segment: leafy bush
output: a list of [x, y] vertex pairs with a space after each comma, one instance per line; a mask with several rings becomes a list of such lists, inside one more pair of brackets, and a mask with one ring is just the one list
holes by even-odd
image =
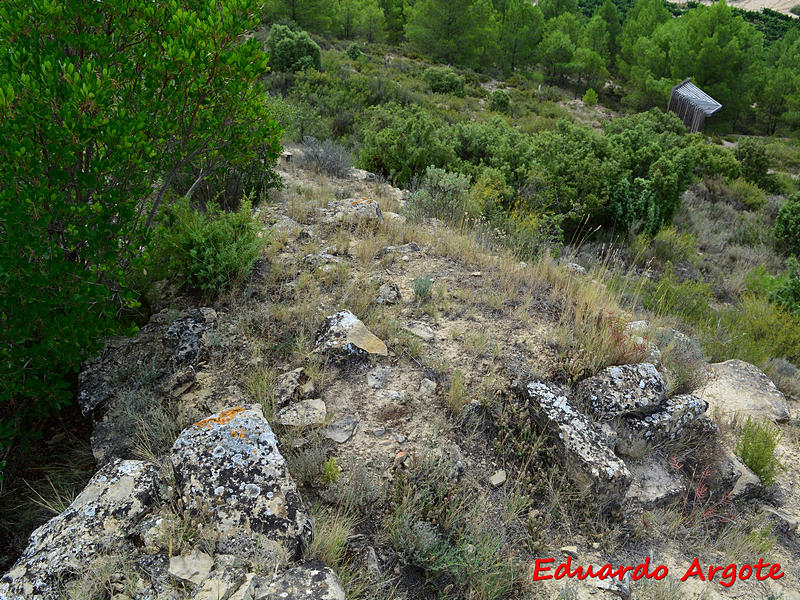
[[758, 185], [763, 185], [766, 179], [769, 162], [766, 150], [764, 144], [760, 141], [754, 138], [742, 138], [738, 143], [734, 154], [741, 164], [742, 176], [749, 181]]
[[347, 56], [352, 60], [358, 60], [362, 56], [362, 52], [358, 44], [354, 42], [349, 45], [346, 51]]
[[286, 25], [274, 24], [271, 29], [266, 43], [270, 53], [270, 58], [274, 69], [279, 71], [296, 72], [311, 68], [321, 71], [321, 52], [320, 48], [305, 31], [294, 31]]
[[766, 194], [760, 187], [744, 178], [740, 177], [730, 182], [728, 186], [731, 200], [738, 206], [748, 210], [757, 210], [763, 207], [766, 202]]
[[698, 262], [697, 247], [697, 241], [690, 233], [679, 233], [672, 226], [659, 231], [652, 239], [650, 252], [651, 256], [659, 260], [664, 263], [670, 262], [674, 263], [681, 262], [693, 264]]
[[793, 6], [790, 10], [791, 13], [797, 16], [800, 16], [800, 4]]
[[680, 317], [691, 324], [702, 323], [709, 319], [712, 313], [711, 304], [714, 298], [711, 288], [708, 284], [702, 281], [693, 281], [688, 279], [681, 281], [674, 272], [672, 265], [668, 265], [658, 281], [654, 283], [650, 282], [643, 287], [641, 298], [642, 302], [645, 307], [658, 313]]
[[434, 167], [428, 167], [421, 185], [411, 196], [408, 203], [408, 210], [414, 218], [432, 217], [440, 219], [451, 224], [460, 225], [464, 219], [471, 177], [457, 173], [453, 173]]
[[489, 109], [496, 112], [506, 113], [510, 110], [510, 96], [505, 90], [497, 89], [491, 93], [489, 100]]
[[428, 67], [423, 74], [423, 79], [434, 93], [450, 94], [461, 97], [465, 96], [465, 78], [455, 73], [452, 69], [441, 67]]
[[739, 432], [739, 440], [736, 447], [736, 453], [743, 461], [761, 480], [766, 487], [773, 484], [780, 473], [786, 469], [775, 454], [776, 448], [782, 437], [782, 431], [768, 421], [758, 422], [749, 417]]
[[277, 154], [277, 133], [267, 112], [260, 78], [267, 70], [268, 58], [255, 40], [243, 41], [243, 33], [258, 27], [258, 2], [247, 0], [197, 0], [190, 10], [175, 10], [173, 4], [134, 0], [105, 2], [102, 10], [86, 1], [4, 4], [0, 8], [0, 36], [7, 51], [0, 54], [0, 209], [0, 360], [4, 376], [0, 380], [0, 445], [7, 443], [14, 427], [31, 433], [33, 421], [68, 403], [72, 395], [67, 380], [84, 360], [102, 348], [102, 336], [131, 331], [131, 312], [138, 304], [130, 282], [144, 265], [141, 249], [147, 246], [149, 228], [163, 198], [190, 156], [196, 156], [194, 179], [221, 165], [248, 164], [261, 142], [266, 142], [270, 159], [261, 169], [268, 171]]
[[800, 193], [796, 193], [780, 208], [774, 225], [773, 234], [778, 250], [787, 254], [800, 256]]
[[596, 91], [592, 88], [588, 88], [585, 93], [583, 97], [583, 101], [587, 106], [593, 106], [597, 104], [599, 99]]
[[393, 102], [386, 105], [369, 109], [367, 121], [362, 127], [362, 137], [365, 142], [360, 154], [360, 166], [369, 171], [383, 174], [398, 185], [407, 185], [414, 175], [422, 175], [428, 166], [443, 167], [450, 165], [455, 161], [452, 134], [427, 112], [418, 106], [401, 107]]
[[800, 262], [793, 256], [788, 258], [786, 262], [787, 270], [787, 274], [781, 277], [776, 280], [774, 289], [769, 294], [769, 300], [783, 307], [788, 311], [800, 316]]
[[343, 178], [347, 176], [352, 165], [352, 157], [348, 151], [331, 140], [327, 140], [320, 142], [315, 138], [311, 137], [307, 137], [303, 140], [302, 155], [302, 162], [309, 167], [319, 173], [326, 173], [332, 176]]
[[693, 134], [690, 147], [695, 165], [695, 174], [700, 177], [714, 177], [718, 176], [729, 180], [738, 178], [741, 174], [741, 165], [732, 151], [721, 146], [708, 142], [699, 134]]
[[167, 276], [192, 289], [201, 291], [207, 296], [214, 296], [248, 274], [266, 241], [259, 236], [259, 228], [252, 214], [250, 199], [244, 199], [236, 212], [222, 212], [214, 202], [208, 205], [205, 212], [192, 209], [186, 200], [177, 201], [168, 214], [166, 221], [158, 233], [154, 251], [155, 262], [162, 268]]

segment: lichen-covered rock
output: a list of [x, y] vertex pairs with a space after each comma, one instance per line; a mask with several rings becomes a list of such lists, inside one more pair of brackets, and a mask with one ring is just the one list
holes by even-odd
[[376, 258], [380, 258], [388, 254], [395, 254], [393, 253], [406, 254], [421, 252], [420, 246], [415, 242], [411, 242], [406, 244], [393, 246], [388, 246], [381, 250], [376, 256]]
[[354, 356], [365, 356], [369, 354], [384, 356], [389, 355], [385, 343], [367, 329], [363, 323], [349, 311], [341, 311], [326, 318], [316, 336], [314, 352], [322, 353], [327, 352], [332, 352], [345, 357]]
[[357, 224], [367, 222], [372, 222], [376, 223], [383, 220], [383, 216], [378, 201], [371, 198], [362, 197], [360, 198], [352, 198], [330, 202], [325, 208], [320, 209], [322, 216], [322, 222], [327, 223], [338, 223]]
[[199, 585], [210, 573], [214, 563], [213, 557], [201, 551], [195, 549], [191, 553], [184, 555], [170, 557], [168, 571], [169, 575], [182, 584], [195, 585]]
[[262, 591], [256, 596], [255, 600], [279, 599], [284, 600], [304, 600], [311, 598], [318, 600], [345, 600], [345, 593], [335, 573], [321, 562], [312, 562], [288, 570], [279, 574], [266, 586], [266, 590]]
[[301, 384], [303, 373], [303, 366], [289, 372], [285, 373], [279, 377], [275, 385], [274, 394], [278, 406], [283, 406], [296, 398], [296, 393]]
[[789, 417], [789, 407], [784, 396], [767, 376], [758, 368], [746, 362], [735, 359], [710, 365], [710, 382], [693, 393], [708, 402], [711, 414], [726, 420], [751, 417], [758, 419], [770, 419], [778, 422], [787, 421]]
[[616, 450], [621, 454], [632, 457], [640, 458], [645, 456], [658, 446], [682, 437], [687, 431], [705, 412], [708, 406], [707, 401], [692, 395], [680, 395], [666, 400], [661, 403], [656, 411], [647, 415], [628, 415], [620, 418], [617, 427], [617, 439]]
[[217, 551], [237, 555], [249, 561], [255, 552], [278, 552], [282, 547], [289, 556], [298, 556], [310, 539], [311, 524], [295, 485], [288, 473], [284, 459], [278, 450], [277, 441], [259, 405], [231, 407], [196, 423], [182, 432], [172, 448], [171, 459], [175, 473], [177, 489], [186, 510], [202, 512], [212, 521], [219, 536]]
[[383, 305], [392, 305], [400, 303], [402, 299], [400, 291], [397, 285], [392, 282], [388, 282], [380, 286], [375, 300], [376, 304]]
[[190, 311], [188, 316], [176, 320], [169, 326], [162, 339], [164, 345], [173, 352], [173, 359], [177, 365], [194, 363], [200, 358], [203, 345], [203, 333], [213, 325], [217, 318], [216, 312], [210, 308], [200, 308]]
[[195, 592], [192, 596], [192, 600], [228, 600], [240, 587], [245, 581], [245, 572], [232, 566], [225, 566], [214, 570], [202, 581]]
[[533, 418], [549, 431], [557, 445], [567, 473], [581, 492], [595, 500], [603, 510], [614, 511], [620, 507], [630, 484], [631, 476], [625, 465], [605, 442], [605, 437], [596, 431], [595, 427], [584, 414], [577, 410], [557, 386], [539, 381], [533, 381], [524, 386], [522, 391]]
[[576, 391], [576, 397], [581, 406], [598, 422], [606, 422], [625, 414], [651, 411], [663, 400], [666, 390], [666, 385], [663, 378], [652, 363], [642, 363], [635, 365], [625, 365], [608, 367], [597, 374], [580, 382]]
[[116, 460], [99, 470], [65, 511], [32, 532], [29, 544], [11, 570], [0, 579], [0, 597], [6, 600], [61, 599], [63, 583], [86, 571], [99, 556], [122, 549], [126, 539], [134, 530], [136, 525], [150, 509], [157, 497], [157, 472], [153, 465], [142, 461]]
[[644, 459], [626, 461], [626, 465], [631, 472], [632, 480], [626, 498], [627, 502], [646, 508], [666, 505], [678, 498], [685, 491], [685, 487], [681, 481], [680, 476], [664, 459], [658, 456], [652, 455]]

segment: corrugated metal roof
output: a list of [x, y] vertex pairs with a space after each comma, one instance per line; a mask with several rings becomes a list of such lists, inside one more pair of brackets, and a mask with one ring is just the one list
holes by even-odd
[[673, 93], [682, 97], [704, 111], [706, 116], [710, 116], [719, 110], [722, 106], [719, 102], [715, 100], [694, 84], [688, 78], [673, 88]]

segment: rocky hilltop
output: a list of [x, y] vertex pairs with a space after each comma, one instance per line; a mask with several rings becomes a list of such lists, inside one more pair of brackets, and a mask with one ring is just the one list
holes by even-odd
[[[84, 365], [80, 378], [80, 411], [93, 422], [92, 448], [99, 470], [65, 511], [37, 529], [19, 560], [0, 580], [0, 597], [8, 600], [72, 598], [246, 600], [318, 598], [427, 598], [436, 590], [453, 597], [496, 598], [516, 588], [522, 597], [563, 598], [800, 597], [800, 474], [791, 466], [768, 487], [734, 454], [729, 425], [750, 415], [784, 425], [798, 410], [757, 367], [738, 361], [707, 365], [701, 387], [677, 394], [660, 357], [670, 347], [693, 344], [688, 335], [625, 315], [612, 330], [623, 353], [595, 369], [573, 370], [581, 353], [564, 322], [577, 288], [602, 299], [603, 285], [580, 265], [545, 260], [530, 266], [432, 220], [412, 224], [404, 215], [404, 193], [354, 169], [346, 179], [328, 179], [296, 167], [296, 157], [283, 163], [284, 191], [259, 213], [270, 243], [244, 287], [211, 306], [165, 292], [159, 309], [135, 337], [109, 339], [101, 355]], [[646, 559], [671, 568], [666, 581], [531, 580], [536, 557], [569, 558], [576, 564], [636, 565]], [[680, 577], [695, 555], [709, 564], [779, 562], [786, 576], [774, 582], [739, 581], [732, 587]], [[778, 449], [786, 465], [798, 456], [798, 435], [789, 428]], [[436, 566], [422, 574], [420, 560]]]

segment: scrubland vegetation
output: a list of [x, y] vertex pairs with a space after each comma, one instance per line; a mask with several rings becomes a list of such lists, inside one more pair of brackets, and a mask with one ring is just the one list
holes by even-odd
[[[380, 241], [405, 243], [415, 226], [434, 218], [447, 224], [448, 239], [427, 239], [446, 257], [470, 256], [490, 270], [492, 252], [502, 256], [503, 293], [525, 290], [528, 304], [539, 288], [551, 289], [560, 310], [556, 339], [560, 380], [568, 385], [609, 365], [643, 360], [645, 351], [623, 335], [626, 319], [637, 313], [691, 335], [694, 342], [674, 341], [663, 356], [672, 394], [691, 391], [702, 379], [701, 363], [739, 358], [761, 367], [790, 398], [800, 398], [800, 24], [773, 11], [749, 14], [722, 3], [674, 6], [659, 0], [618, 1], [524, 0], [271, 0], [173, 1], [161, 3], [108, 1], [101, 12], [91, 2], [35, 2], [0, 6], [0, 363], [0, 448], [13, 476], [25, 453], [73, 402], [80, 363], [101, 350], [105, 335], [132, 332], [146, 321], [163, 282], [196, 300], [213, 301], [242, 286], [258, 257], [272, 259], [284, 241], [268, 235], [256, 215], [280, 185], [273, 169], [282, 143], [301, 149], [303, 166], [323, 177], [346, 177], [353, 165], [408, 191], [408, 228], [381, 233]], [[582, 510], [557, 472], [542, 470], [536, 487], [503, 498], [508, 538], [496, 539], [474, 489], [449, 487], [440, 464], [427, 460], [383, 490], [395, 508], [382, 521], [389, 544], [427, 577], [474, 598], [504, 598], [522, 578], [511, 549], [529, 531]], [[343, 541], [356, 525], [359, 502], [339, 479], [337, 460], [322, 453], [306, 464], [296, 458], [291, 470], [298, 481], [321, 482], [341, 496], [317, 509], [321, 532], [309, 552], [337, 569], [354, 597], [367, 597], [368, 582], [343, 558]], [[269, 315], [281, 332], [291, 323], [302, 332], [277, 336], [275, 353], [283, 359], [309, 354], [320, 287], [336, 289], [347, 277], [343, 266], [319, 279], [305, 272], [297, 278], [298, 301]], [[672, 86], [688, 77], [724, 105], [701, 133], [688, 134], [680, 119], [664, 111]], [[767, 484], [781, 474], [773, 453], [777, 437], [768, 427], [748, 421], [738, 451]], [[499, 411], [498, 453], [523, 466], [546, 451], [530, 430], [518, 431], [514, 414]], [[424, 276], [412, 282], [417, 310], [434, 312], [445, 292]], [[461, 372], [448, 378], [447, 410], [459, 415], [469, 400]], [[391, 318], [364, 310], [366, 323], [382, 338], [398, 334]], [[332, 198], [291, 198], [288, 213], [297, 220]], [[547, 495], [561, 514], [526, 517], [533, 494]], [[694, 505], [675, 518], [703, 543], [711, 543], [706, 522], [694, 528]], [[251, 381], [251, 394], [268, 405], [274, 372]], [[769, 546], [771, 532], [750, 523], [747, 549]], [[365, 304], [369, 284], [340, 290], [351, 306]], [[587, 268], [592, 285], [562, 271], [570, 261]], [[679, 527], [665, 515], [648, 515], [659, 532]], [[422, 352], [411, 337], [402, 339], [403, 350], [417, 361]], [[469, 339], [475, 355], [490, 351], [489, 340]], [[373, 259], [369, 238], [358, 246], [365, 264]], [[480, 301], [491, 309], [508, 300], [499, 295]], [[59, 500], [74, 490], [51, 484]], [[418, 526], [430, 522], [443, 537]]]

